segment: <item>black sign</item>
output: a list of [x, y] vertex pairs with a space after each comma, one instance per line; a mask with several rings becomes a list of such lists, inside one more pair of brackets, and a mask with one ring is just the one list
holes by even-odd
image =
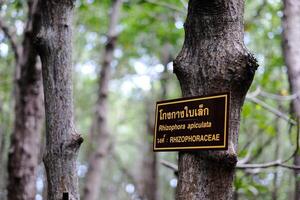
[[227, 149], [228, 127], [229, 97], [229, 93], [217, 94], [219, 95], [176, 99], [157, 102], [156, 107], [156, 114], [155, 125], [154, 142], [153, 147], [154, 151], [164, 151], [195, 150]]

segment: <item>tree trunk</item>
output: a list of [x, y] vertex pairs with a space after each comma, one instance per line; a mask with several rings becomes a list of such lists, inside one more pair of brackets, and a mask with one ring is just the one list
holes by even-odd
[[46, 168], [48, 187], [48, 200], [61, 200], [64, 192], [68, 192], [70, 200], [79, 200], [76, 160], [80, 146], [83, 141], [82, 137], [77, 133], [74, 126], [73, 111], [72, 84], [72, 20], [74, 4], [74, 0], [40, 0], [39, 3], [40, 14], [37, 28], [35, 31], [35, 41], [42, 63], [42, 70], [45, 102], [46, 124], [46, 147], [43, 160]]
[[[280, 159], [280, 147], [281, 137], [280, 133], [282, 129], [280, 122], [281, 123], [279, 116], [278, 118], [277, 116], [276, 121], [276, 128], [275, 145], [274, 156], [274, 160], [276, 160]], [[273, 175], [274, 175], [273, 181], [272, 196], [272, 200], [277, 200], [278, 198], [279, 188], [280, 188], [278, 184], [278, 168], [275, 168], [274, 171]], [[278, 107], [278, 110], [282, 110], [281, 102]]]
[[[6, 159], [5, 159], [7, 154], [6, 147], [6, 139], [4, 133], [5, 133], [5, 129], [4, 120], [0, 123], [0, 166], [2, 166], [0, 169], [0, 199], [5, 197], [6, 195], [6, 193], [4, 197], [4, 192], [1, 191], [5, 191], [6, 187], [6, 172], [7, 174], [6, 167]], [[3, 113], [0, 115], [0, 119], [2, 120], [2, 116], [4, 116], [3, 108], [3, 104], [0, 98], [0, 113]]]
[[9, 176], [8, 181], [8, 199], [13, 200], [34, 200], [36, 193], [36, 179], [40, 148], [41, 137], [41, 133], [43, 122], [43, 105], [42, 86], [41, 65], [34, 47], [32, 37], [32, 27], [35, 17], [37, 1], [32, 1], [28, 0], [28, 4], [29, 8], [28, 19], [24, 33], [23, 41], [19, 53], [21, 54], [16, 57], [16, 70], [20, 70], [20, 76], [16, 81], [15, 119], [14, 124], [14, 130], [11, 137], [11, 143], [8, 160], [8, 172]]
[[232, 199], [232, 183], [234, 176], [235, 167], [237, 160], [237, 147], [240, 117], [240, 114], [246, 93], [253, 79], [257, 65], [256, 61], [253, 57], [247, 50], [243, 42], [244, 31], [243, 20], [244, 0], [214, 0], [210, 1], [198, 0], [190, 0], [189, 2], [187, 18], [185, 24], [185, 41], [182, 50], [174, 62], [174, 71], [179, 80], [184, 97], [213, 94], [221, 92], [230, 92], [229, 132], [228, 143], [228, 150], [224, 151], [212, 151], [179, 152], [179, 178], [176, 196], [176, 200], [199, 200], [210, 199], [227, 200]]
[[[284, 15], [282, 23], [283, 29], [283, 50], [285, 62], [288, 70], [288, 74], [291, 91], [294, 94], [299, 94], [300, 88], [300, 48], [299, 50], [300, 42], [300, 1], [296, 0], [284, 0]], [[299, 177], [300, 171], [295, 170], [295, 200], [300, 200], [300, 184]], [[300, 116], [300, 97], [293, 99], [293, 113], [299, 120]], [[300, 157], [299, 152], [295, 155], [294, 162], [295, 165], [300, 165]]]
[[[296, 200], [300, 200], [300, 182], [299, 178], [300, 174], [300, 170], [295, 170], [295, 186], [294, 199]], [[300, 166], [300, 158], [299, 151], [297, 155], [295, 155], [294, 160], [294, 165]]]
[[111, 70], [111, 64], [113, 60], [113, 54], [115, 49], [117, 37], [117, 33], [116, 29], [118, 22], [121, 8], [122, 4], [122, 0], [113, 0], [112, 3], [112, 10], [111, 8], [109, 27], [107, 35], [107, 42], [105, 46], [101, 71], [99, 77], [99, 84], [98, 99], [96, 105], [95, 115], [95, 119], [92, 125], [93, 128], [92, 133], [94, 136], [96, 150], [90, 156], [88, 165], [89, 165], [86, 177], [84, 192], [84, 200], [95, 200], [99, 199], [99, 193], [102, 174], [102, 170], [104, 162], [104, 159], [107, 155], [109, 151], [111, 145], [110, 136], [108, 128], [107, 118], [108, 104], [108, 93]]
[[[153, 122], [154, 116], [153, 109], [154, 105], [151, 98], [147, 98], [145, 103], [146, 117], [146, 131], [144, 137], [145, 137], [144, 141], [143, 155], [141, 167], [141, 175], [138, 187], [139, 192], [138, 192], [142, 199], [149, 200], [159, 200], [160, 198], [159, 194], [158, 177], [158, 171], [157, 160], [158, 154], [153, 151], [152, 137], [154, 132], [154, 120]], [[167, 98], [167, 90], [169, 75], [167, 67], [167, 64], [173, 60], [170, 54], [170, 45], [166, 43], [162, 49], [161, 56], [160, 60], [164, 67], [164, 69], [160, 76], [161, 90], [160, 99], [163, 100]]]
[[170, 52], [171, 52], [171, 45], [167, 43], [163, 46], [161, 54], [161, 58], [160, 59], [164, 67], [164, 69], [162, 73], [161, 74], [160, 81], [162, 94], [161, 92], [161, 100], [165, 100], [168, 96], [168, 89], [169, 79], [170, 74], [168, 71], [168, 64], [173, 61], [173, 58]]
[[157, 161], [157, 157], [156, 153], [153, 152], [152, 139], [151, 139], [154, 131], [153, 126], [154, 123], [152, 119], [154, 118], [153, 107], [154, 105], [151, 99], [146, 99], [145, 103], [146, 123], [145, 133], [143, 137], [144, 137], [143, 141], [142, 156], [140, 171], [140, 176], [138, 186], [138, 193], [142, 200], [157, 200], [159, 199], [158, 194], [158, 178]]

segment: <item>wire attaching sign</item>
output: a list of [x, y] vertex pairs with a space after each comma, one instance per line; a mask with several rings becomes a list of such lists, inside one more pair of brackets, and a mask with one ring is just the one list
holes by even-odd
[[154, 151], [169, 151], [192, 150], [222, 150], [227, 149], [228, 137], [228, 124], [229, 119], [228, 115], [229, 111], [229, 93], [216, 94], [218, 95], [197, 97], [176, 99], [157, 102], [156, 107], [156, 112], [155, 127], [153, 147]]

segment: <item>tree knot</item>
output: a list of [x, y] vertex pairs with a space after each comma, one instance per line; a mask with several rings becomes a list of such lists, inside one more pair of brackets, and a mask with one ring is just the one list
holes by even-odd
[[255, 72], [259, 66], [257, 59], [256, 59], [252, 53], [248, 52], [247, 57], [247, 65], [250, 78], [251, 77], [253, 77], [255, 73]]
[[82, 138], [80, 134], [75, 133], [74, 135], [73, 133], [70, 141], [67, 146], [67, 148], [73, 150], [77, 151], [82, 143], [83, 143], [84, 139]]

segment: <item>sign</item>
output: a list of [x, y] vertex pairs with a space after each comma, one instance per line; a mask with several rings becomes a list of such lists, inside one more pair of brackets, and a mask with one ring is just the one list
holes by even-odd
[[228, 131], [229, 93], [223, 93], [213, 96], [209, 96], [186, 98], [176, 99], [157, 102], [156, 109], [155, 130], [153, 147], [154, 151], [168, 151], [191, 150], [208, 150], [217, 149], [222, 150], [227, 149]]

